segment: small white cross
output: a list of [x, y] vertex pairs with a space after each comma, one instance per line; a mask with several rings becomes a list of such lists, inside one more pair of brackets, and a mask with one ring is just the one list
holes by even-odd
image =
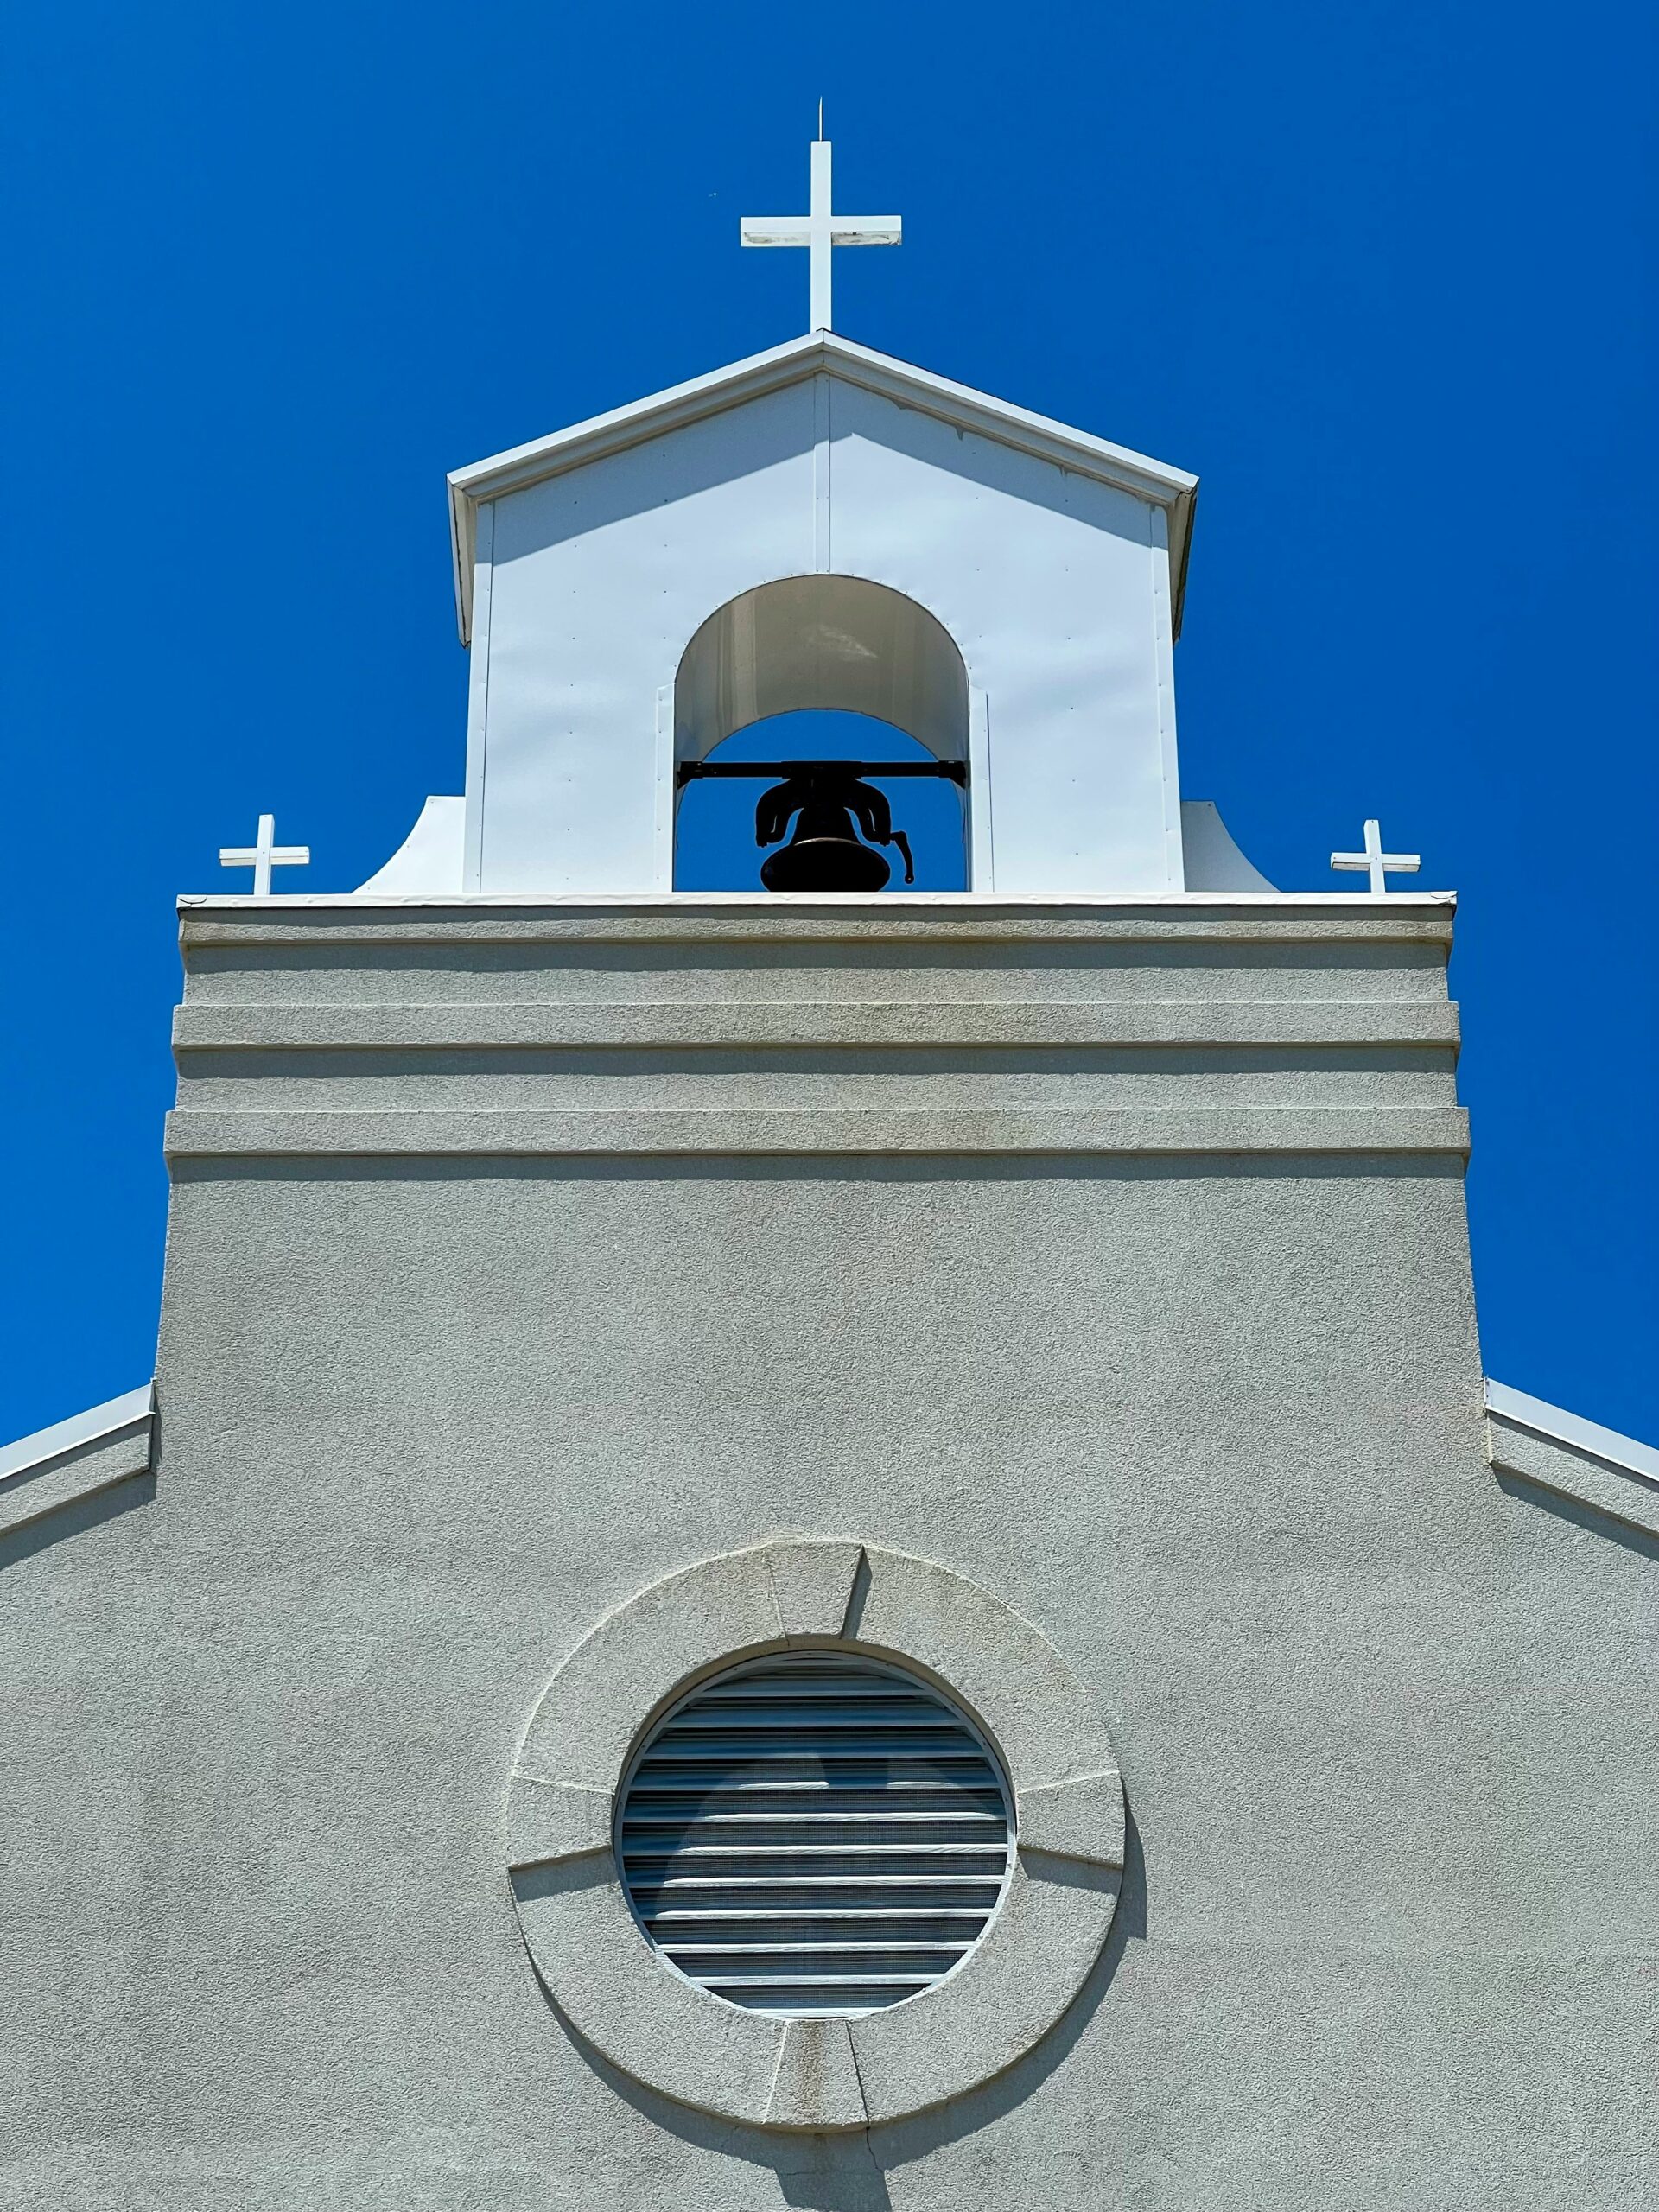
[[1382, 852], [1379, 822], [1370, 818], [1364, 823], [1364, 851], [1358, 853], [1332, 853], [1330, 864], [1333, 870], [1363, 871], [1369, 873], [1370, 894], [1379, 896], [1387, 894], [1385, 871], [1415, 872], [1421, 868], [1421, 855]]
[[814, 331], [831, 328], [831, 250], [837, 246], [897, 245], [902, 242], [902, 219], [897, 216], [837, 217], [832, 213], [831, 143], [823, 137], [820, 115], [820, 136], [810, 146], [810, 213], [805, 218], [741, 218], [741, 244], [746, 247], [809, 247], [810, 327]]
[[257, 837], [252, 847], [219, 849], [220, 867], [233, 868], [251, 867], [253, 870], [253, 896], [270, 896], [271, 871], [274, 866], [309, 865], [310, 855], [308, 846], [278, 847], [274, 842], [274, 815], [262, 814], [258, 818]]

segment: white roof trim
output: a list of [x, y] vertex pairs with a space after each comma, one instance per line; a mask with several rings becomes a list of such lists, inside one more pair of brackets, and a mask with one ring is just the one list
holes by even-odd
[[1659, 1484], [1659, 1451], [1519, 1391], [1489, 1380], [1484, 1384], [1485, 1409], [1516, 1427], [1592, 1455], [1648, 1482]]
[[1458, 894], [1452, 891], [1371, 894], [1357, 892], [1193, 892], [1115, 894], [1074, 892], [1012, 893], [902, 892], [898, 893], [370, 893], [363, 891], [347, 893], [180, 893], [177, 911], [225, 911], [238, 914], [325, 908], [562, 909], [626, 912], [642, 910], [665, 914], [752, 911], [786, 915], [793, 909], [854, 910], [881, 922], [910, 912], [960, 911], [968, 913], [1083, 911], [1103, 913], [1236, 908], [1259, 910], [1310, 908], [1367, 917], [1420, 915], [1426, 911], [1455, 910]]
[[0, 1448], [0, 1482], [4, 1482], [34, 1466], [149, 1419], [153, 1411], [154, 1386], [151, 1382]]
[[1175, 629], [1179, 635], [1198, 478], [1174, 467], [825, 332], [817, 332], [451, 473], [448, 477], [458, 620], [462, 643], [470, 643], [477, 508], [480, 504], [829, 369], [847, 380], [1143, 498], [1168, 513]]

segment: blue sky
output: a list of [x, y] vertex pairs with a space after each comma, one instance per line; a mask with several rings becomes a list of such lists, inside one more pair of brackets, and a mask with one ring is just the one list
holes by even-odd
[[8, 168], [3, 705], [6, 778], [3, 1439], [130, 1387], [150, 1372], [162, 1254], [176, 893], [217, 887], [216, 848], [251, 838], [261, 809], [316, 856], [291, 887], [348, 888], [396, 847], [426, 793], [460, 788], [466, 665], [453, 628], [443, 472], [794, 334], [805, 324], [804, 256], [739, 252], [737, 216], [804, 207], [811, 118], [824, 96], [842, 206], [903, 213], [903, 249], [838, 256], [836, 320], [849, 335], [1178, 464], [1204, 477], [1178, 681], [1184, 789], [1214, 799], [1256, 864], [1282, 885], [1333, 888], [1325, 858], [1376, 813], [1390, 844], [1423, 852], [1425, 886], [1457, 887], [1476, 1270], [1488, 1372], [1609, 1424], [1659, 1441], [1654, 1359], [1656, 733], [1653, 10], [1598, 0], [1567, 9], [1373, 0], [1152, 9], [1113, 5], [555, 6], [79, 4], [16, 16], [0, 103]]

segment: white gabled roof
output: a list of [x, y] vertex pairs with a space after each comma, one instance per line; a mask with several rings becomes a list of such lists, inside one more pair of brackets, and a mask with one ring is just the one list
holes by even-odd
[[458, 617], [462, 643], [470, 643], [477, 507], [485, 501], [548, 479], [620, 449], [828, 370], [845, 380], [1139, 496], [1166, 512], [1176, 631], [1179, 634], [1198, 478], [1192, 474], [854, 343], [822, 330], [454, 472], [448, 480]]

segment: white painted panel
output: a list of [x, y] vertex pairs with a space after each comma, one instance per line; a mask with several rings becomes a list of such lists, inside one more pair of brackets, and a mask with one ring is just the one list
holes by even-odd
[[1212, 801], [1182, 801], [1180, 809], [1186, 889], [1194, 891], [1264, 893], [1276, 888], [1254, 866], [1234, 841]]
[[999, 892], [1138, 892], [1179, 888], [1179, 843], [1172, 849], [1166, 769], [1173, 752], [1173, 700], [1160, 698], [1160, 647], [1151, 508], [1131, 495], [837, 380], [832, 385], [830, 473], [834, 567], [903, 590], [936, 614], [961, 647], [973, 685], [987, 696], [995, 803], [995, 877]]
[[686, 645], [708, 617], [758, 584], [813, 573], [828, 555], [835, 571], [893, 588], [934, 615], [960, 651], [977, 702], [972, 887], [989, 891], [1002, 893], [1135, 894], [1182, 887], [1166, 550], [1156, 508], [1130, 493], [837, 378], [813, 378], [498, 498], [480, 583], [474, 715], [484, 733], [468, 798], [479, 823], [479, 886], [486, 892], [636, 893], [670, 887], [661, 788], [672, 716], [663, 712]]
[[408, 837], [380, 869], [359, 887], [359, 895], [460, 894], [464, 889], [466, 801], [461, 796], [429, 796]]
[[671, 684], [685, 645], [707, 615], [738, 593], [780, 575], [810, 573], [814, 566], [814, 403], [811, 385], [803, 383], [496, 500], [489, 613], [481, 886], [486, 892], [632, 893], [657, 886], [658, 691]]
[[483, 809], [487, 763], [486, 749], [492, 562], [495, 505], [488, 501], [480, 505], [476, 520], [476, 549], [472, 594], [472, 645], [469, 673], [463, 839], [462, 880], [465, 890], [474, 893], [482, 889]]
[[1186, 880], [1176, 733], [1173, 660], [1173, 620], [1168, 545], [1167, 515], [1155, 506], [1148, 513], [1154, 603], [1154, 675], [1158, 709], [1158, 735], [1166, 877], [1169, 889], [1184, 890]]

